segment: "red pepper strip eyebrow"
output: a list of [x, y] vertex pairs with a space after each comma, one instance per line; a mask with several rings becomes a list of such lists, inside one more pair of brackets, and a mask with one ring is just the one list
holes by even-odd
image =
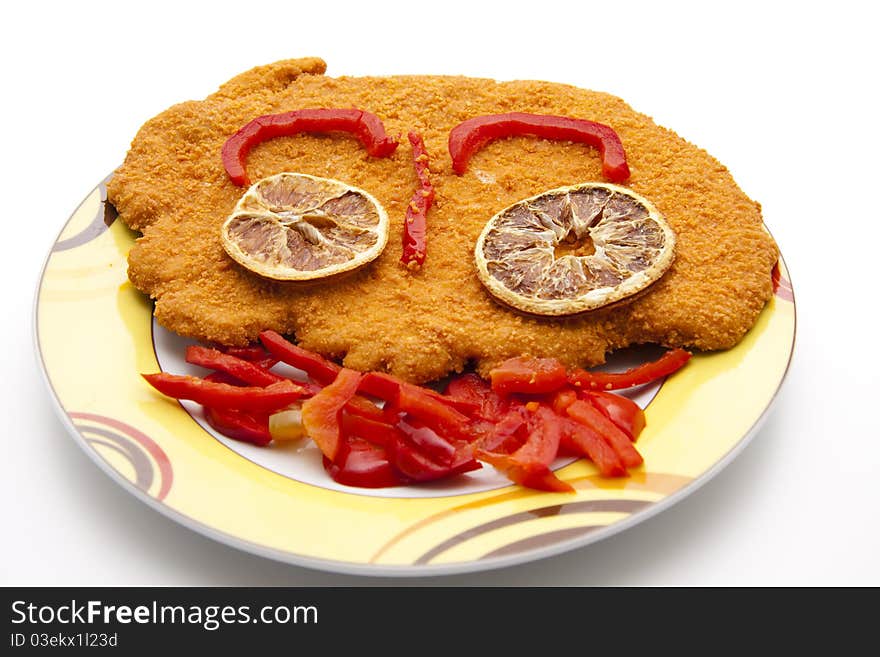
[[412, 146], [413, 162], [415, 170], [419, 180], [419, 186], [415, 191], [407, 208], [405, 218], [401, 262], [408, 267], [417, 268], [423, 264], [426, 257], [427, 237], [427, 225], [426, 216], [433, 203], [435, 192], [428, 175], [429, 171], [428, 166], [429, 159], [423, 139], [419, 133], [409, 132], [408, 138]]
[[260, 116], [249, 122], [227, 140], [222, 147], [222, 161], [229, 176], [236, 185], [243, 186], [250, 184], [245, 167], [246, 156], [253, 146], [272, 138], [280, 136], [289, 136], [304, 132], [321, 132], [342, 131], [351, 133], [359, 139], [371, 157], [385, 157], [394, 152], [399, 143], [386, 133], [381, 119], [369, 112], [355, 108], [343, 109], [320, 108], [295, 110], [284, 113]]
[[450, 131], [448, 145], [455, 173], [461, 175], [466, 171], [468, 162], [472, 155], [490, 141], [504, 137], [526, 135], [558, 140], [565, 140], [588, 144], [599, 149], [603, 163], [603, 174], [610, 182], [623, 182], [629, 178], [630, 173], [622, 143], [616, 132], [606, 125], [587, 120], [569, 117], [513, 112], [501, 114], [479, 116], [463, 121]]

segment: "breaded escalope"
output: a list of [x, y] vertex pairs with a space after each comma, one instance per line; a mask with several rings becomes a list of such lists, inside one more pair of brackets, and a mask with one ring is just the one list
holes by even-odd
[[[254, 341], [264, 328], [295, 336], [299, 344], [359, 370], [383, 370], [415, 382], [426, 382], [474, 364], [481, 373], [507, 357], [523, 355], [555, 357], [571, 367], [601, 364], [610, 351], [632, 344], [649, 343], [709, 350], [732, 348], [751, 327], [771, 294], [771, 270], [778, 256], [775, 244], [763, 228], [759, 204], [746, 197], [720, 162], [611, 95], [538, 80], [505, 82], [452, 76], [327, 77], [320, 58], [289, 60], [255, 68], [232, 79], [205, 100], [180, 103], [147, 122], [138, 133], [125, 160], [108, 185], [108, 196], [127, 225], [142, 233], [129, 254], [129, 276], [134, 285], [154, 299], [156, 320], [171, 331], [205, 341], [239, 345]], [[676, 259], [668, 272], [645, 293], [625, 304], [573, 317], [550, 318], [525, 315], [496, 303], [479, 281], [474, 264], [474, 245], [484, 225], [498, 210], [546, 190], [585, 181], [603, 181], [600, 154], [587, 145], [525, 137], [498, 139], [474, 154], [464, 175], [454, 174], [446, 144], [451, 128], [470, 117], [514, 111], [571, 116], [608, 124], [618, 133], [626, 150], [632, 177], [625, 184], [654, 203], [676, 233]], [[300, 108], [359, 108], [380, 116], [389, 134], [404, 137], [391, 158], [371, 158], [356, 138], [340, 133], [277, 137], [257, 145], [249, 154], [246, 167], [252, 181], [287, 170], [337, 179], [369, 192], [381, 202], [391, 219], [388, 245], [378, 259], [347, 277], [310, 283], [269, 281], [241, 267], [224, 252], [218, 230], [245, 190], [231, 183], [220, 158], [224, 141], [254, 117]], [[400, 265], [401, 235], [406, 208], [418, 183], [406, 132], [420, 131], [427, 147], [436, 200], [428, 215], [427, 260], [418, 272]]]

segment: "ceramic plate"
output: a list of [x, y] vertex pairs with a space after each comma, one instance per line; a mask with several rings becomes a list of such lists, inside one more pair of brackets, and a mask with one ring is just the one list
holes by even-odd
[[[576, 489], [576, 494], [538, 492], [513, 486], [490, 467], [442, 484], [374, 490], [353, 489], [337, 485], [324, 472], [315, 447], [259, 448], [217, 436], [204, 422], [198, 407], [163, 398], [138, 375], [163, 369], [177, 373], [191, 371], [182, 358], [186, 342], [153, 323], [151, 302], [128, 282], [126, 255], [136, 236], [117, 219], [102, 184], [93, 190], [71, 217], [51, 250], [39, 285], [36, 307], [36, 346], [48, 385], [65, 424], [88, 455], [128, 492], [186, 526], [237, 548], [299, 565], [345, 573], [412, 576], [476, 571], [521, 563], [581, 547], [637, 524], [693, 492], [733, 459], [756, 432], [785, 376], [795, 341], [795, 305], [783, 262], [774, 271], [775, 293], [752, 330], [736, 348], [724, 352], [696, 355], [685, 368], [661, 383], [630, 393], [646, 410], [647, 426], [637, 443], [646, 463], [625, 479], [602, 479], [586, 460], [558, 461], [556, 473]], [[642, 349], [620, 353], [608, 367], [623, 368], [660, 353]]]

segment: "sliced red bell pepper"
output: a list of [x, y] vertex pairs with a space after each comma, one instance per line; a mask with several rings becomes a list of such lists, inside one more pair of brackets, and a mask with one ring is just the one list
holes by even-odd
[[426, 256], [427, 240], [427, 221], [426, 216], [434, 201], [435, 191], [429, 177], [429, 157], [422, 137], [419, 133], [409, 132], [408, 138], [412, 146], [414, 167], [419, 181], [419, 186], [415, 191], [407, 208], [405, 216], [401, 262], [408, 267], [417, 268], [423, 264]]
[[621, 373], [601, 372], [591, 372], [581, 369], [577, 369], [568, 374], [568, 379], [571, 384], [583, 390], [604, 390], [623, 389], [649, 383], [674, 373], [686, 364], [691, 357], [690, 353], [683, 349], [678, 348], [668, 351], [657, 360], [637, 366]]
[[363, 376], [359, 392], [369, 395], [388, 402], [398, 403], [401, 389], [406, 388], [414, 394], [424, 394], [465, 414], [471, 414], [479, 410], [479, 404], [468, 400], [464, 400], [441, 394], [432, 389], [415, 385], [401, 380], [391, 375], [380, 372], [368, 372]]
[[336, 462], [332, 461], [325, 456], [323, 460], [324, 468], [332, 478], [340, 484], [363, 488], [382, 488], [406, 484], [410, 481], [394, 468], [389, 460], [385, 449], [360, 438], [352, 437], [342, 442]]
[[566, 417], [566, 410], [572, 403], [578, 399], [576, 391], [570, 388], [566, 388], [558, 391], [554, 396], [552, 402], [553, 409], [559, 416]]
[[495, 421], [490, 423], [479, 438], [478, 444], [480, 448], [486, 451], [503, 454], [511, 453], [520, 447], [526, 439], [520, 435], [521, 431], [528, 423], [528, 413], [521, 404], [513, 407], [505, 414]]
[[223, 383], [238, 387], [247, 387], [248, 384], [240, 380], [225, 372], [217, 371], [218, 372], [213, 372], [202, 377], [204, 381]]
[[540, 464], [520, 464], [513, 461], [510, 456], [485, 452], [478, 450], [478, 455], [480, 459], [485, 461], [500, 470], [512, 481], [524, 487], [552, 492], [574, 492], [573, 486], [559, 479], [548, 466]]
[[303, 396], [304, 388], [287, 379], [263, 387], [249, 386], [243, 387], [207, 380], [197, 377], [160, 372], [155, 374], [143, 374], [144, 379], [160, 392], [176, 399], [190, 400], [211, 408], [269, 412], [285, 407]]
[[526, 135], [549, 139], [571, 141], [588, 144], [599, 149], [602, 157], [603, 175], [612, 182], [623, 182], [629, 178], [630, 173], [623, 144], [615, 131], [606, 125], [587, 120], [563, 116], [543, 115], [518, 112], [480, 116], [462, 122], [450, 131], [448, 145], [455, 173], [461, 175], [466, 171], [468, 162], [473, 154], [487, 143], [499, 138]]
[[563, 432], [561, 441], [561, 445], [565, 451], [588, 458], [594, 463], [602, 476], [611, 477], [622, 477], [628, 474], [626, 468], [610, 444], [592, 429], [569, 418], [564, 417], [560, 419]]
[[260, 363], [267, 360], [275, 360], [267, 350], [262, 345], [252, 345], [243, 347], [225, 346], [220, 345], [215, 347], [220, 351], [238, 358], [252, 362]]
[[629, 437], [601, 412], [589, 402], [579, 399], [571, 404], [566, 410], [569, 417], [589, 428], [607, 441], [618, 456], [625, 467], [629, 468], [638, 466], [644, 461], [633, 445]]
[[592, 391], [585, 394], [585, 398], [606, 415], [609, 419], [629, 436], [632, 441], [636, 440], [646, 425], [646, 420], [644, 410], [632, 400], [623, 396], [603, 391]]
[[242, 347], [229, 346], [217, 344], [212, 344], [208, 346], [224, 353], [256, 364], [266, 369], [270, 369], [278, 363], [278, 359], [274, 358], [265, 348], [260, 345], [253, 345]]
[[514, 393], [521, 393], [542, 394], [556, 391], [566, 385], [567, 381], [565, 367], [555, 359], [549, 358], [530, 358], [516, 357], [505, 361], [490, 371], [490, 376], [492, 388], [497, 394], [508, 395]]
[[415, 418], [401, 413], [393, 427], [379, 423], [364, 427], [361, 432], [365, 434], [373, 430], [381, 431], [381, 440], [391, 437], [389, 441], [384, 443], [390, 460], [397, 469], [413, 481], [427, 481], [445, 478], [480, 468], [481, 466], [474, 457], [472, 448], [468, 445], [461, 443], [457, 446], [439, 434], [430, 427], [421, 423]]
[[540, 404], [538, 409], [530, 415], [528, 436], [524, 444], [511, 454], [507, 455], [478, 450], [478, 456], [500, 469], [514, 482], [526, 487], [559, 492], [573, 492], [574, 490], [569, 484], [559, 479], [549, 467], [558, 454], [563, 432], [559, 417], [549, 408]]
[[204, 407], [206, 421], [218, 432], [230, 438], [260, 446], [268, 445], [272, 440], [269, 430], [268, 414]]
[[455, 454], [451, 462], [445, 465], [438, 463], [416, 448], [402, 432], [398, 432], [393, 442], [387, 449], [388, 455], [395, 467], [406, 476], [415, 481], [429, 481], [441, 479], [453, 476], [481, 468], [481, 464], [473, 457], [473, 451], [468, 447], [456, 450]]
[[[510, 406], [510, 401], [503, 398], [491, 389], [491, 384], [475, 373], [466, 373], [454, 377], [448, 382], [445, 392], [446, 397], [471, 404], [476, 410], [468, 414], [472, 415], [475, 413], [485, 420], [494, 421], [506, 414]], [[467, 413], [468, 411], [460, 409]]]
[[[208, 422], [224, 435], [262, 446], [272, 441], [268, 426], [269, 414], [313, 392], [315, 396], [302, 404], [302, 417], [306, 430], [325, 455], [325, 468], [340, 483], [373, 487], [440, 479], [481, 467], [474, 454], [504, 471], [511, 480], [524, 486], [551, 491], [572, 491], [570, 486], [556, 477], [549, 466], [561, 452], [590, 457], [603, 476], [622, 476], [643, 460], [631, 443], [644, 426], [644, 413], [633, 401], [616, 395], [571, 386], [559, 374], [560, 364], [550, 359], [514, 359], [493, 371], [493, 386], [473, 373], [451, 378], [444, 395], [379, 372], [362, 375], [290, 343], [272, 330], [260, 336], [271, 352], [327, 384], [324, 388], [311, 383], [301, 384], [266, 370], [255, 363], [217, 349], [193, 346], [187, 352], [187, 361], [216, 369], [203, 378], [165, 374], [143, 375], [156, 389], [179, 399], [189, 399], [203, 404]], [[649, 374], [667, 371], [669, 364], [661, 359], [645, 368], [635, 368], [623, 374], [641, 382]], [[247, 348], [239, 354], [259, 360], [261, 348]], [[382, 398], [386, 408], [380, 408], [357, 392]], [[266, 386], [248, 385], [249, 381], [269, 382]]]
[[346, 406], [346, 411], [352, 414], [382, 422], [386, 420], [386, 413], [369, 399], [359, 395], [356, 395], [351, 398]]
[[385, 157], [393, 153], [398, 144], [395, 140], [387, 135], [381, 120], [374, 114], [358, 109], [338, 109], [321, 108], [295, 110], [278, 114], [260, 116], [249, 122], [225, 142], [222, 148], [222, 162], [233, 183], [245, 187], [249, 182], [245, 166], [245, 160], [248, 153], [254, 146], [266, 140], [280, 136], [289, 136], [305, 132], [325, 132], [342, 131], [354, 134], [366, 148], [369, 155], [376, 157]]
[[484, 379], [475, 373], [466, 373], [454, 376], [448, 380], [444, 393], [446, 396], [472, 403], [481, 408], [488, 396], [492, 394], [491, 387]]
[[318, 446], [324, 455], [332, 461], [335, 461], [340, 442], [340, 415], [342, 410], [355, 394], [362, 375], [354, 370], [342, 368], [335, 380], [320, 391], [313, 397], [303, 402], [301, 411], [302, 421], [307, 434]]
[[359, 392], [376, 398], [385, 401], [396, 401], [399, 394], [400, 386], [401, 381], [390, 375], [378, 372], [366, 372], [363, 377], [359, 388]]
[[[215, 371], [202, 377], [206, 381], [211, 381], [223, 383], [241, 387], [246, 387], [250, 384], [240, 379], [225, 371]], [[322, 387], [307, 381], [304, 382], [279, 376], [279, 380], [291, 380], [298, 386], [302, 388], [302, 398], [310, 397], [317, 393]], [[258, 363], [253, 364], [258, 365]]]
[[[311, 379], [323, 385], [334, 381], [342, 367], [318, 354], [299, 347], [286, 339], [277, 332], [270, 330], [264, 330], [260, 335], [260, 340], [267, 349], [282, 362], [305, 372]], [[353, 396], [347, 405], [347, 409], [359, 415], [380, 420], [384, 417], [382, 410], [365, 398], [358, 396]], [[317, 391], [310, 389], [311, 395]]]
[[385, 446], [393, 439], [397, 430], [396, 426], [386, 422], [352, 413], [346, 408], [341, 417], [340, 423], [342, 434], [348, 437], [357, 437], [362, 438], [376, 445]]
[[445, 466], [451, 466], [456, 456], [456, 449], [451, 443], [428, 426], [421, 426], [407, 419], [399, 419], [397, 427], [415, 448], [436, 463]]
[[539, 463], [545, 465], [550, 465], [557, 455], [562, 434], [557, 415], [548, 407], [541, 405], [529, 416], [529, 435], [525, 443], [511, 455], [512, 459], [523, 464]]
[[189, 345], [186, 351], [186, 362], [211, 369], [225, 372], [242, 381], [251, 385], [266, 386], [281, 381], [285, 378], [266, 369], [257, 364], [217, 350], [197, 345]]
[[471, 438], [467, 430], [470, 418], [443, 401], [436, 399], [433, 395], [425, 393], [423, 389], [416, 386], [401, 386], [397, 400], [397, 405], [400, 410], [418, 418], [423, 422], [447, 436], [457, 438], [469, 442]]
[[316, 353], [304, 349], [292, 343], [275, 331], [271, 330], [265, 330], [260, 333], [260, 340], [269, 352], [281, 361], [304, 372], [311, 378], [323, 385], [334, 381], [342, 367]]

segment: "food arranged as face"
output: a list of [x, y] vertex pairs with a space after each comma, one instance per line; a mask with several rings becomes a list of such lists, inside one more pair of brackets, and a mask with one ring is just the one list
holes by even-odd
[[[131, 282], [154, 299], [156, 319], [171, 330], [215, 347], [212, 376], [195, 382], [160, 373], [148, 379], [160, 392], [201, 402], [218, 432], [259, 444], [308, 435], [321, 447], [329, 475], [352, 485], [388, 485], [453, 476], [488, 462], [522, 485], [557, 491], [568, 489], [547, 467], [562, 453], [585, 455], [607, 476], [620, 476], [642, 462], [632, 443], [643, 425], [643, 416], [609, 393], [620, 381], [593, 378], [585, 369], [603, 362], [608, 352], [632, 344], [655, 343], [670, 347], [669, 355], [632, 376], [667, 376], [687, 361], [687, 349], [724, 349], [735, 345], [750, 328], [772, 292], [770, 272], [778, 253], [762, 226], [759, 205], [746, 197], [718, 161], [609, 95], [546, 82], [499, 82], [458, 77], [326, 78], [323, 61], [306, 58], [259, 67], [234, 78], [206, 100], [175, 106], [144, 125], [108, 187], [109, 198], [129, 226], [143, 232], [129, 255]], [[292, 382], [265, 366], [280, 359], [309, 373], [307, 384]], [[455, 374], [445, 394], [419, 386]], [[257, 365], [228, 350], [259, 346]]]

